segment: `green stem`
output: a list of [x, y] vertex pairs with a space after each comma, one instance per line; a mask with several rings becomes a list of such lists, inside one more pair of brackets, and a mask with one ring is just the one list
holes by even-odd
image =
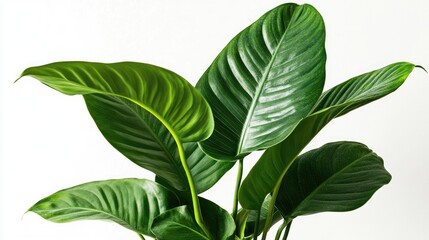
[[287, 224], [286, 220], [285, 220], [280, 227], [279, 227], [275, 237], [275, 240], [279, 240], [281, 235], [283, 231], [287, 225]]
[[186, 161], [186, 158], [184, 150], [181, 141], [175, 138], [177, 145], [179, 153], [180, 160], [186, 174], [190, 188], [193, 205], [194, 212], [194, 216], [197, 223], [204, 232], [211, 239], [211, 235], [204, 223], [197, 192], [196, 191], [194, 181], [188, 165]]
[[232, 217], [234, 220], [235, 221], [237, 216], [238, 206], [238, 197], [239, 189], [241, 184], [243, 169], [243, 159], [240, 159], [239, 161], [237, 177], [236, 182], [234, 197], [233, 208], [232, 213]]
[[258, 236], [259, 228], [259, 222], [261, 210], [261, 208], [259, 208], [257, 212], [257, 215], [255, 221], [254, 235], [253, 239], [256, 240], [257, 240]]
[[141, 234], [136, 234], [139, 236], [140, 240], [145, 240], [144, 236]]
[[262, 240], [265, 240], [267, 236], [267, 234], [271, 226], [273, 216], [275, 205], [275, 204], [279, 191], [282, 182], [282, 178], [280, 178], [276, 184], [276, 185], [272, 194], [272, 198], [271, 198], [267, 214], [267, 218], [265, 224]]
[[271, 198], [267, 214], [267, 218], [265, 224], [262, 240], [265, 240], [267, 236], [267, 234], [271, 226], [275, 205], [276, 200], [282, 183], [283, 178], [288, 170], [292, 164], [296, 159], [295, 157], [287, 166], [284, 170], [281, 176], [276, 183], [276, 184], [272, 193], [272, 198]]
[[287, 226], [282, 240], [287, 240], [287, 238], [289, 233], [290, 227], [291, 229], [292, 220], [290, 220]]
[[236, 226], [239, 226], [240, 228], [235, 230], [236, 234], [237, 237], [238, 235], [240, 240], [241, 239], [245, 238], [245, 233], [247, 221], [248, 217], [249, 217], [250, 211], [249, 211], [245, 214], [244, 221], [240, 222], [240, 223], [236, 221]]

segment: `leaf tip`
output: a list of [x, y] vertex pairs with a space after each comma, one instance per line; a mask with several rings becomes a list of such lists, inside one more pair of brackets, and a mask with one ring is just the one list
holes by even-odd
[[24, 71], [16, 80], [15, 79], [13, 83], [15, 83], [23, 77], [25, 76], [24, 73]]
[[26, 68], [20, 75], [13, 83], [15, 83], [22, 78], [31, 75], [27, 72], [32, 68], [30, 67], [31, 68]]
[[24, 217], [28, 212], [32, 212], [31, 208], [32, 210], [32, 207], [30, 208], [22, 214], [21, 219], [22, 222]]
[[428, 75], [429, 73], [423, 66], [419, 65], [415, 65], [415, 68], [419, 68], [426, 72]]

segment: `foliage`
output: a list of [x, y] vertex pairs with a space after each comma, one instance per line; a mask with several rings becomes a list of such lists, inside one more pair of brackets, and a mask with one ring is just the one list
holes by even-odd
[[[143, 63], [127, 62], [109, 64], [86, 62], [58, 62], [26, 69], [21, 76], [31, 76], [54, 89], [68, 95], [82, 94], [89, 111], [97, 126], [109, 143], [135, 164], [156, 174], [156, 180], [136, 179], [121, 179], [91, 182], [60, 191], [41, 200], [28, 210], [56, 223], [87, 219], [111, 220], [137, 233], [144, 240], [144, 235], [160, 239], [256, 239], [261, 233], [264, 240], [274, 223], [283, 220], [276, 237], [286, 239], [293, 219], [299, 216], [328, 211], [351, 211], [364, 205], [378, 189], [389, 182], [391, 177], [384, 167], [382, 159], [361, 142], [334, 142], [302, 154], [304, 148], [321, 129], [333, 119], [389, 94], [399, 88], [416, 66], [410, 63], [398, 62], [353, 78], [324, 92], [326, 54], [325, 49], [325, 29], [323, 19], [313, 6], [288, 3], [279, 6], [268, 12], [230, 41], [205, 72], [195, 87], [177, 74], [163, 68]], [[197, 195], [212, 187], [235, 163], [239, 164], [233, 210], [231, 214], [214, 203]], [[257, 150], [266, 150], [242, 182], [243, 158]], [[238, 210], [238, 201], [243, 208]]]

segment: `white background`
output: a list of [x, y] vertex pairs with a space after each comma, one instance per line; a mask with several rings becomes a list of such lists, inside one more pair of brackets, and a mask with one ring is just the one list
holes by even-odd
[[[21, 79], [17, 84], [12, 83], [26, 67], [64, 60], [79, 60], [104, 62], [133, 61], [152, 63], [175, 71], [194, 84], [218, 53], [232, 37], [267, 11], [284, 2], [280, 1], [220, 1], [193, 1], [95, 0], [91, 1], [75, 0], [66, 1], [50, 0], [3, 0], [1, 4], [0, 53], [0, 171], [0, 240], [97, 239], [139, 239], [135, 234], [112, 223], [89, 221], [61, 224], [51, 223], [32, 213], [23, 215], [30, 206], [40, 199], [58, 190], [88, 181], [130, 177], [153, 178], [152, 174], [138, 167], [123, 157], [104, 140], [90, 117], [80, 96], [69, 97], [58, 93], [30, 78]], [[404, 85], [397, 92], [334, 121], [311, 143], [311, 149], [329, 141], [350, 140], [363, 142], [384, 158], [386, 167], [394, 177], [391, 183], [383, 188], [362, 208], [348, 213], [327, 213], [299, 218], [294, 221], [289, 239], [309, 240], [339, 239], [358, 240], [402, 239], [429, 240], [429, 140], [429, 76], [421, 70], [415, 70]], [[409, 61], [429, 68], [429, 0], [392, 1], [308, 1], [321, 12], [327, 27], [327, 51], [328, 55], [326, 88], [331, 87], [353, 76], [382, 67], [396, 61]], [[217, 185], [205, 195], [230, 211], [235, 174], [235, 168]], [[245, 160], [245, 172], [257, 158], [257, 154]]]

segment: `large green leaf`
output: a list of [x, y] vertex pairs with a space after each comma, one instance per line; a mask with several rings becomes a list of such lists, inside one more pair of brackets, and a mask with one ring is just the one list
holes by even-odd
[[29, 210], [38, 214], [48, 220], [59, 223], [81, 220], [106, 220], [113, 221], [121, 225], [138, 233], [153, 236], [150, 230], [151, 225], [154, 218], [168, 210], [177, 206], [177, 198], [173, 193], [164, 187], [152, 181], [141, 179], [119, 179], [117, 180], [112, 180], [92, 182], [80, 185], [57, 192], [43, 199], [30, 208]]
[[148, 111], [163, 123], [173, 136], [182, 142], [193, 142], [200, 141], [210, 136], [213, 130], [213, 117], [209, 106], [200, 93], [182, 77], [168, 70], [148, 64], [131, 62], [125, 62], [108, 64], [85, 62], [59, 62], [42, 66], [29, 68], [24, 71], [21, 76], [32, 76], [47, 85], [63, 93], [71, 95], [97, 93], [123, 98], [133, 102]]
[[385, 170], [382, 159], [364, 145], [360, 143], [352, 142], [333, 142], [299, 156], [284, 177], [280, 189], [276, 202], [276, 206], [285, 218], [293, 218], [301, 215], [305, 215], [329, 211], [350, 211], [360, 207], [367, 202], [376, 191], [391, 180], [391, 175]]
[[202, 198], [200, 198], [201, 207], [204, 220], [212, 236], [207, 236], [195, 221], [193, 217], [192, 208], [188, 206], [181, 206], [170, 210], [162, 214], [155, 219], [152, 226], [152, 231], [155, 235], [156, 239], [163, 240], [207, 240], [211, 239], [216, 240], [223, 240], [230, 239], [234, 232], [235, 228], [234, 221], [228, 212], [223, 209], [212, 202]]
[[396, 90], [405, 80], [414, 68], [413, 64], [401, 62], [389, 65], [381, 69], [358, 76], [347, 81], [325, 92], [320, 99], [311, 114], [300, 122], [294, 131], [281, 143], [273, 147], [269, 148], [251, 170], [243, 182], [240, 190], [239, 197], [240, 202], [243, 207], [249, 209], [259, 209], [267, 194], [273, 191], [275, 187], [279, 185], [285, 173], [302, 150], [321, 129], [334, 118], [382, 97]]
[[[97, 94], [88, 94], [84, 96], [89, 112], [100, 130], [107, 140], [119, 151], [136, 164], [153, 172], [164, 179], [169, 185], [180, 191], [188, 191], [189, 187], [188, 180], [181, 163], [178, 150], [173, 137], [165, 126], [155, 117], [147, 111], [136, 104], [125, 99], [107, 95]], [[183, 143], [188, 165], [194, 178], [196, 189], [198, 193], [205, 191], [218, 181], [233, 165], [234, 162], [216, 161], [204, 154], [200, 149], [196, 143]]]
[[325, 30], [322, 18], [315, 8], [309, 5], [300, 6], [289, 3], [277, 7], [264, 15], [254, 23], [237, 35], [221, 52], [199, 81], [197, 87], [208, 101], [212, 109], [215, 120], [215, 130], [209, 139], [200, 143], [204, 152], [217, 159], [228, 160], [234, 160], [242, 157], [253, 151], [270, 147], [284, 140], [296, 126], [310, 111], [322, 92], [324, 83], [326, 55], [324, 46], [325, 38]]

